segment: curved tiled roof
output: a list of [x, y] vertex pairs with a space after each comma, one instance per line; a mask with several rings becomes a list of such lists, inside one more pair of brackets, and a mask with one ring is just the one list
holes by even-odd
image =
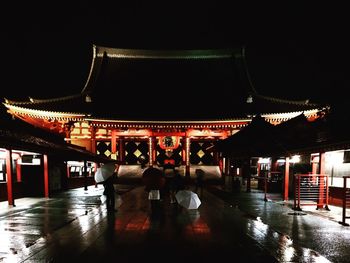
[[[90, 73], [85, 85], [82, 89], [81, 93], [59, 98], [41, 99], [31, 98], [27, 101], [14, 101], [6, 100], [6, 104], [37, 110], [66, 113], [87, 114], [92, 118], [127, 120], [215, 120], [242, 118], [254, 113], [267, 114], [295, 112], [315, 109], [319, 106], [305, 101], [291, 101], [259, 95], [252, 85], [245, 62], [244, 49], [206, 50], [140, 50], [122, 49], [94, 46]], [[246, 103], [247, 98], [250, 94], [253, 98], [253, 103]], [[86, 96], [92, 99], [91, 103], [86, 103]]]

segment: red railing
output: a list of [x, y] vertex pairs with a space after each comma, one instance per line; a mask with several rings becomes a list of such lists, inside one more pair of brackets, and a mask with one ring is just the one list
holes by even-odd
[[320, 174], [295, 174], [294, 177], [294, 210], [301, 210], [301, 206], [316, 206], [316, 209], [323, 208], [329, 210], [328, 206], [329, 190], [328, 179], [328, 175]]
[[[280, 175], [282, 173], [278, 171], [268, 171], [270, 172], [265, 171], [263, 175], [264, 176], [261, 176], [251, 177], [259, 181], [258, 184], [261, 184], [262, 187], [258, 189], [263, 189], [264, 191], [264, 201], [266, 202], [269, 200], [275, 200], [279, 199], [282, 200], [282, 195], [281, 197], [282, 189], [282, 183], [281, 181], [279, 185], [278, 182], [276, 175]], [[277, 190], [274, 186], [275, 183], [278, 188]], [[276, 194], [271, 194], [274, 193]]]
[[350, 186], [350, 184], [348, 184], [348, 182], [350, 178], [350, 176], [344, 176], [343, 179], [343, 197], [342, 204], [343, 202], [342, 209], [342, 220], [341, 224], [345, 226], [350, 226], [348, 225], [350, 224], [346, 223], [346, 219], [349, 219], [350, 217], [346, 212], [347, 212], [347, 208], [350, 208], [350, 188], [347, 187]]

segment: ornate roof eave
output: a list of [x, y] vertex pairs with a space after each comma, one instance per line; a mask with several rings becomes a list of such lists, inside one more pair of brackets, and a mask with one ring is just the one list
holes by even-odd
[[288, 120], [297, 116], [301, 114], [303, 114], [307, 117], [316, 117], [318, 112], [321, 110], [317, 109], [309, 109], [311, 110], [299, 111], [292, 112], [278, 113], [267, 113], [259, 114], [263, 117], [268, 121], [271, 122], [279, 122]]
[[175, 121], [159, 120], [126, 120], [104, 119], [86, 118], [85, 120], [90, 122], [91, 125], [96, 127], [111, 128], [165, 128], [240, 128], [244, 126], [252, 120], [250, 118], [246, 118], [225, 120], [179, 120]]
[[11, 105], [12, 104], [3, 103], [10, 111], [19, 114], [21, 114], [36, 118], [45, 119], [55, 119], [61, 121], [83, 121], [87, 115], [82, 113], [69, 113], [61, 112], [47, 111], [31, 109], [19, 106]]
[[257, 93], [254, 93], [253, 95], [258, 98], [259, 98], [277, 103], [286, 104], [298, 105], [302, 105], [304, 106], [306, 105], [312, 107], [319, 107], [321, 106], [315, 103], [309, 103], [309, 99], [303, 100], [289, 100], [283, 99], [267, 96], [261, 95]]
[[[90, 122], [92, 126], [99, 127], [109, 127], [113, 128], [118, 127], [123, 128], [127, 127], [144, 128], [240, 128], [244, 126], [251, 121], [251, 118], [243, 118], [220, 120], [179, 120], [175, 121], [159, 120], [125, 120], [107, 119], [85, 118], [85, 120]], [[283, 121], [288, 120], [298, 115], [303, 114], [308, 117], [316, 117], [319, 110], [314, 108], [313, 110], [292, 112], [280, 113], [270, 113], [260, 114], [269, 122], [279, 122]]]
[[[47, 119], [56, 119], [62, 121], [87, 121], [91, 122], [93, 126], [125, 127], [150, 127], [154, 128], [169, 127], [194, 127], [198, 128], [211, 127], [215, 128], [222, 127], [228, 128], [229, 127], [239, 128], [250, 122], [252, 118], [243, 118], [220, 120], [180, 120], [176, 121], [162, 120], [123, 120], [98, 118], [91, 118], [91, 116], [85, 113], [69, 112], [65, 112], [47, 111], [31, 109], [24, 107], [7, 103], [3, 103], [10, 111], [36, 118]], [[280, 113], [263, 113], [260, 115], [270, 122], [279, 122], [288, 120], [298, 115], [303, 114], [308, 117], [316, 117], [320, 109], [309, 109], [311, 110]]]
[[30, 100], [28, 101], [17, 101], [11, 100], [4, 98], [5, 102], [2, 104], [9, 105], [29, 105], [45, 103], [59, 102], [72, 99], [81, 97], [83, 95], [80, 93], [76, 94], [74, 94], [72, 95], [54, 98], [44, 99], [36, 99], [31, 97], [27, 98]]

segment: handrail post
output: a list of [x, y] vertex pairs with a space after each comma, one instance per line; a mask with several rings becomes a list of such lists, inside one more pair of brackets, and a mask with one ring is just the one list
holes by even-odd
[[344, 226], [349, 226], [348, 222], [347, 224], [346, 222], [346, 218], [350, 218], [346, 216], [346, 207], [347, 199], [346, 201], [347, 195], [347, 179], [350, 178], [349, 176], [343, 176], [344, 181], [343, 184], [343, 196], [342, 213], [342, 221], [340, 222], [338, 222]]
[[264, 196], [264, 201], [267, 202], [268, 201], [267, 196], [267, 174], [265, 171], [264, 175], [265, 173], [264, 180], [264, 193], [265, 191]]
[[325, 176], [326, 180], [326, 187], [325, 192], [326, 190], [326, 202], [325, 209], [329, 211], [330, 211], [329, 206], [328, 208], [329, 194], [329, 187], [328, 178], [329, 180], [328, 176]]
[[300, 205], [300, 185], [301, 187], [300, 181], [300, 177], [302, 176], [298, 175], [298, 205], [297, 209], [300, 210], [301, 210]]
[[294, 204], [293, 209], [296, 210], [296, 200], [297, 196], [296, 189], [297, 191], [296, 187], [297, 183], [296, 180], [297, 176], [295, 174], [294, 177]]
[[346, 216], [346, 189], [347, 183], [346, 179], [348, 178], [344, 177], [342, 178], [344, 179], [343, 186], [343, 205], [342, 220], [343, 225], [345, 224]]
[[[300, 204], [300, 174], [297, 174], [293, 176], [295, 177], [294, 184], [294, 190], [295, 194], [294, 201], [294, 210], [296, 210], [301, 211]], [[298, 200], [295, 199], [298, 198]]]

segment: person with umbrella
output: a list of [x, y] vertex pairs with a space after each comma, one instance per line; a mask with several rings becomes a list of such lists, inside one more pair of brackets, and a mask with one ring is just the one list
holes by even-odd
[[106, 202], [107, 210], [108, 212], [112, 212], [116, 211], [115, 206], [115, 191], [113, 181], [113, 176], [111, 176], [103, 182], [104, 190], [103, 194], [106, 195]]
[[114, 180], [113, 176], [115, 172], [116, 168], [115, 164], [111, 162], [112, 163], [107, 163], [98, 168], [95, 174], [95, 181], [98, 183], [102, 183], [104, 187], [104, 191], [103, 193], [106, 197], [106, 201], [107, 211], [110, 212], [114, 212], [115, 210], [115, 197]]
[[161, 192], [160, 192], [164, 186], [165, 182], [165, 179], [161, 170], [158, 169], [153, 167], [149, 167], [143, 172], [142, 177], [143, 182], [145, 185], [145, 189], [148, 193], [148, 198], [150, 201], [151, 207], [152, 217], [158, 217], [160, 214], [160, 206]]

